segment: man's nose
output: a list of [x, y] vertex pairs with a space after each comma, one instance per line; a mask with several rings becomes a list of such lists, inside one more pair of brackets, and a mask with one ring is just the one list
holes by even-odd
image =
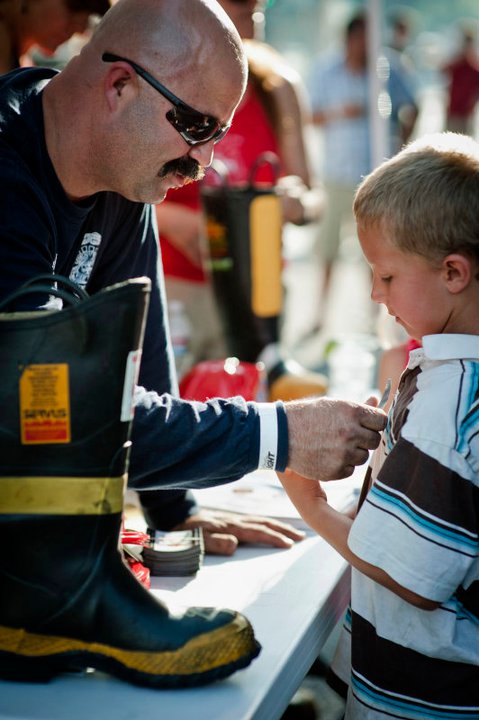
[[194, 159], [198, 162], [200, 166], [205, 168], [211, 165], [213, 159], [214, 153], [214, 146], [215, 144], [213, 140], [207, 142], [196, 145], [191, 147], [188, 153], [190, 157]]

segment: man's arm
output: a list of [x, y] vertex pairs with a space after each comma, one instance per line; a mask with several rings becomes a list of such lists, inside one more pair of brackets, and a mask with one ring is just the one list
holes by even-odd
[[386, 414], [371, 406], [327, 398], [315, 398], [271, 404], [245, 402], [242, 398], [216, 399], [207, 402], [187, 401], [146, 391], [139, 387], [133, 427], [133, 447], [130, 471], [131, 485], [137, 489], [149, 489], [160, 486], [152, 483], [149, 474], [161, 470], [161, 487], [194, 488], [208, 487], [234, 480], [258, 468], [284, 470], [287, 466], [307, 477], [330, 480], [351, 475], [356, 465], [362, 464], [368, 459], [368, 451], [377, 447], [380, 439], [379, 433], [386, 425]]
[[284, 221], [300, 225], [319, 220], [324, 210], [325, 196], [319, 183], [314, 180], [307, 149], [306, 133], [311, 131], [312, 125], [311, 111], [306, 91], [298, 75], [282, 65], [277, 65], [278, 81], [271, 84], [269, 92], [276, 107], [277, 123], [277, 135], [283, 175], [278, 181], [277, 186], [281, 195]]

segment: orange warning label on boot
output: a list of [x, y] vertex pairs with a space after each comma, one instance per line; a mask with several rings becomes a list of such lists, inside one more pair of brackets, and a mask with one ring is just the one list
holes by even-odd
[[38, 364], [26, 366], [20, 380], [20, 410], [21, 440], [22, 444], [40, 444], [69, 443], [71, 439], [69, 385], [69, 369], [67, 364]]

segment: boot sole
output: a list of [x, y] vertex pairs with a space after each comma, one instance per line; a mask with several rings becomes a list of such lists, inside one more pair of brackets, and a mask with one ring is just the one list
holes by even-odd
[[225, 626], [195, 637], [176, 650], [153, 652], [129, 650], [98, 643], [89, 643], [76, 639], [31, 633], [25, 630], [0, 626], [0, 679], [27, 682], [47, 682], [59, 674], [66, 672], [77, 672], [91, 667], [138, 685], [160, 688], [191, 687], [209, 683], [221, 679], [246, 666], [259, 654], [261, 645], [255, 640], [251, 624], [241, 615], [237, 614], [233, 620]]

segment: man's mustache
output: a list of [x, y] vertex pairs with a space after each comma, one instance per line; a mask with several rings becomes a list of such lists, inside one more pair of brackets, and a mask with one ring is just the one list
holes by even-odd
[[164, 164], [160, 171], [159, 176], [161, 178], [165, 177], [170, 174], [178, 174], [187, 179], [195, 181], [201, 180], [205, 174], [205, 170], [195, 159], [188, 157], [180, 157], [182, 158], [175, 159]]

